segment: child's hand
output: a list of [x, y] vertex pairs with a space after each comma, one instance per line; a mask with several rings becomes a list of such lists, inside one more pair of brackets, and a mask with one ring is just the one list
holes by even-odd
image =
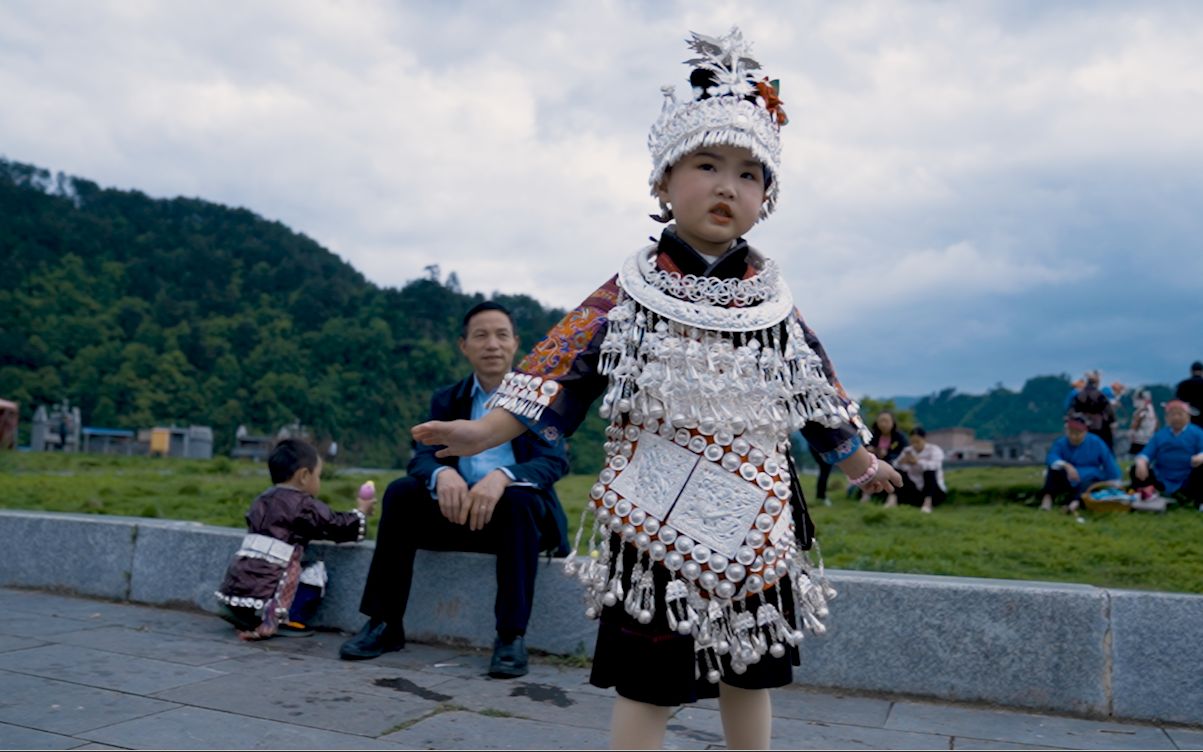
[[357, 503], [358, 509], [366, 516], [371, 516], [373, 512], [376, 499], [375, 486], [374, 481], [368, 479], [360, 488], [358, 492]]
[[876, 473], [872, 480], [862, 486], [862, 490], [870, 494], [882, 492], [895, 493], [902, 485], [901, 474], [887, 462], [880, 462]]
[[411, 430], [414, 439], [424, 444], [445, 447], [436, 453], [436, 457], [461, 456], [469, 456], [477, 454], [486, 449], [478, 421], [466, 420], [456, 420], [454, 421], [431, 421], [415, 426]]

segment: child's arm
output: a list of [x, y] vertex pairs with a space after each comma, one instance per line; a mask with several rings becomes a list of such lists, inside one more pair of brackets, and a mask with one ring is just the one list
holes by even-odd
[[374, 503], [374, 495], [371, 500], [357, 499], [357, 510], [345, 512], [335, 512], [325, 502], [310, 496], [304, 501], [293, 531], [308, 540], [326, 540], [337, 543], [362, 541], [366, 536], [366, 520]]
[[853, 484], [859, 486], [865, 493], [892, 492], [901, 487], [902, 481], [900, 474], [888, 463], [877, 458], [863, 447], [859, 447], [852, 455], [837, 463]]
[[411, 430], [414, 439], [426, 445], [441, 445], [445, 447], [434, 454], [438, 457], [459, 456], [470, 456], [513, 440], [527, 430], [525, 425], [504, 409], [494, 409], [478, 420], [430, 421], [414, 426]]

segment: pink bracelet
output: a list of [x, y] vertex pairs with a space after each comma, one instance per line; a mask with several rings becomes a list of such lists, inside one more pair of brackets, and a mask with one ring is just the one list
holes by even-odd
[[879, 468], [880, 464], [878, 458], [874, 455], [868, 468], [863, 474], [854, 479], [850, 479], [850, 483], [859, 487], [862, 487], [874, 478]]

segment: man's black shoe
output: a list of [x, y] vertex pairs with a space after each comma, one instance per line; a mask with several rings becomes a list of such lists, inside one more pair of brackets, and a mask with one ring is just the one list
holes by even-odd
[[491, 677], [500, 679], [521, 677], [528, 673], [528, 656], [523, 636], [519, 635], [506, 644], [500, 637], [495, 639], [493, 653], [488, 673]]
[[368, 621], [353, 638], [343, 643], [339, 652], [340, 658], [346, 660], [364, 660], [378, 657], [384, 653], [400, 650], [405, 647], [405, 633], [402, 625], [391, 625], [381, 620], [373, 618]]

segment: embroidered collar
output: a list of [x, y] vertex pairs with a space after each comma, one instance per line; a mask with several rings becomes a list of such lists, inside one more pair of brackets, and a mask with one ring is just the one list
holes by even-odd
[[712, 260], [700, 253], [677, 235], [674, 226], [668, 226], [662, 232], [658, 247], [676, 268], [667, 271], [677, 271], [683, 275], [693, 275], [697, 277], [742, 278], [746, 277], [749, 245], [741, 236], [722, 256]]

